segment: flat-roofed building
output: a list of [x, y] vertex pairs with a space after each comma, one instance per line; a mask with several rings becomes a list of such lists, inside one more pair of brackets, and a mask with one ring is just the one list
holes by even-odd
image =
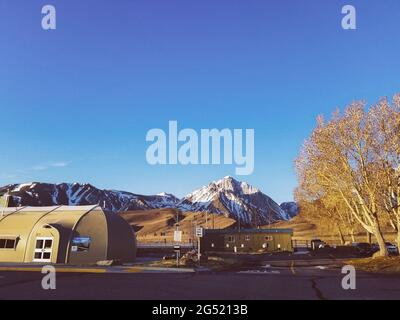
[[202, 238], [201, 239], [201, 252], [246, 252], [250, 253], [261, 252], [293, 252], [292, 239], [293, 233], [293, 229], [245, 229], [241, 230], [229, 229], [206, 229]]

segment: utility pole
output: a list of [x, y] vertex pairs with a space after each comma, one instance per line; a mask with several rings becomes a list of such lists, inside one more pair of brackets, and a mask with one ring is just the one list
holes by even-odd
[[176, 214], [176, 231], [179, 231], [179, 212], [177, 209]]
[[192, 241], [193, 237], [193, 220], [190, 220], [190, 231], [188, 239], [188, 243], [190, 244], [193, 240]]
[[197, 229], [196, 227], [196, 234], [198, 242], [197, 246], [198, 252], [197, 251], [198, 257], [198, 262], [200, 266], [201, 254], [201, 238], [203, 237], [204, 229], [202, 227], [198, 227]]
[[198, 263], [200, 266], [201, 252], [201, 243], [199, 235], [197, 238], [198, 238]]

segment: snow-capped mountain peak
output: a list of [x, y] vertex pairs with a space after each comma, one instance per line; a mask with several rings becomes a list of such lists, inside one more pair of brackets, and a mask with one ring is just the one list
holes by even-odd
[[254, 194], [258, 192], [259, 192], [259, 190], [245, 182], [241, 182], [237, 180], [230, 176], [227, 176], [222, 179], [215, 182], [216, 185], [221, 188], [235, 192], [243, 194]]
[[180, 199], [170, 194], [159, 195], [151, 196], [139, 195], [124, 191], [108, 190], [101, 190], [88, 183], [81, 184], [79, 183], [63, 183], [59, 184], [37, 183], [23, 183], [25, 184], [10, 185], [0, 188], [0, 195], [8, 191], [12, 198], [13, 205], [18, 206], [31, 206], [76, 205], [91, 205], [97, 204], [108, 210], [116, 212], [132, 210], [143, 210], [159, 208], [175, 208]]
[[164, 192], [157, 195], [141, 195], [123, 191], [111, 190], [101, 190], [88, 183], [70, 183], [52, 184], [35, 182], [11, 185], [0, 188], [0, 195], [9, 192], [13, 206], [19, 206], [90, 205], [98, 204], [105, 209], [116, 212], [165, 208], [175, 208], [185, 212], [206, 212], [225, 215], [245, 224], [256, 226], [269, 224], [279, 220], [288, 220], [296, 214], [295, 204], [282, 204], [281, 207], [269, 197], [256, 188], [245, 182], [238, 181], [230, 176], [213, 182], [189, 194], [181, 200], [171, 194]]
[[268, 224], [279, 220], [283, 220], [287, 216], [283, 210], [269, 197], [264, 194], [258, 189], [244, 182], [237, 181], [233, 177], [227, 176], [220, 180], [211, 183], [191, 193], [181, 200], [178, 206], [182, 211], [202, 211], [219, 214], [231, 217], [243, 223], [257, 225]]

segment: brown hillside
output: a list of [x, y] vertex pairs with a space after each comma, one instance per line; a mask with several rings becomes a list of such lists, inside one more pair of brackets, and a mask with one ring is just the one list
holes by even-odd
[[[314, 238], [319, 238], [325, 241], [330, 244], [340, 244], [340, 240], [338, 236], [337, 230], [334, 226], [321, 224], [319, 221], [311, 222], [304, 218], [303, 218], [301, 214], [288, 221], [283, 221], [275, 223], [270, 226], [264, 226], [270, 228], [290, 228], [294, 230], [293, 240], [310, 240]], [[384, 229], [384, 234], [386, 241], [395, 242], [395, 234], [388, 228]], [[355, 241], [360, 242], [367, 242], [366, 232], [361, 229], [359, 233], [355, 235]], [[344, 236], [346, 242], [351, 243], [352, 239], [349, 234]], [[373, 237], [372, 241], [376, 241]]]
[[134, 229], [137, 234], [138, 241], [143, 243], [148, 242], [172, 242], [174, 232], [176, 229], [176, 222], [178, 217], [179, 223], [179, 229], [183, 231], [183, 242], [191, 242], [194, 238], [194, 231], [196, 226], [207, 227], [206, 216], [208, 220], [208, 228], [222, 229], [234, 225], [237, 221], [220, 215], [211, 214], [207, 214], [203, 212], [187, 212], [183, 213], [175, 209], [154, 209], [152, 210], [141, 210], [125, 212], [120, 214]]
[[288, 228], [293, 229], [294, 233], [294, 239], [303, 240], [311, 239], [316, 236], [317, 233], [318, 235], [318, 227], [314, 224], [304, 219], [300, 216], [297, 216], [292, 219], [288, 221], [282, 221], [275, 223], [270, 226], [263, 226], [263, 228]]

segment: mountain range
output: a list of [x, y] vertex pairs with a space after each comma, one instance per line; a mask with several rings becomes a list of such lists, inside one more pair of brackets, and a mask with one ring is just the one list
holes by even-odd
[[165, 193], [149, 196], [136, 194], [124, 191], [108, 190], [101, 190], [90, 184], [69, 183], [53, 184], [35, 182], [31, 183], [8, 185], [0, 188], [0, 194], [8, 193], [11, 197], [11, 204], [15, 206], [91, 205], [89, 204], [98, 204], [105, 209], [116, 212], [170, 208], [178, 209], [184, 212], [205, 212], [217, 214], [232, 218], [244, 224], [255, 225], [264, 225], [283, 220], [288, 220], [297, 214], [297, 207], [295, 203], [285, 203], [280, 206], [269, 197], [256, 188], [244, 182], [238, 181], [229, 176], [201, 188], [180, 199], [171, 194]]

